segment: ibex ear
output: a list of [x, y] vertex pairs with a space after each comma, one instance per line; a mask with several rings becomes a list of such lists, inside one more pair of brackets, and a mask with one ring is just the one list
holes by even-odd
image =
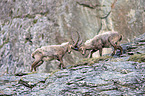
[[72, 45], [68, 45], [68, 52], [70, 55], [71, 51]]
[[84, 48], [81, 47], [77, 50], [82, 51], [83, 51]]

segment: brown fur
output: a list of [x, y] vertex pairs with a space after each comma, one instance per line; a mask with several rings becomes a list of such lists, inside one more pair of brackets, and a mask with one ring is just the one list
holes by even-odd
[[63, 43], [60, 45], [54, 45], [42, 46], [42, 47], [35, 50], [31, 55], [35, 60], [34, 61], [32, 65], [31, 66], [31, 71], [33, 71], [33, 68], [36, 72], [36, 68], [41, 65], [44, 61], [50, 61], [56, 59], [54, 60], [58, 60], [60, 61], [60, 65], [61, 69], [63, 67], [64, 69], [63, 61], [62, 59], [64, 55], [68, 52], [70, 53], [71, 51], [71, 44], [70, 46], [69, 42], [65, 42], [67, 43]]
[[79, 49], [79, 50], [83, 55], [86, 54], [86, 50], [90, 50], [89, 57], [90, 58], [91, 58], [93, 53], [99, 50], [99, 53], [101, 57], [102, 55], [102, 49], [104, 48], [108, 48], [112, 46], [113, 48], [114, 46], [114, 50], [112, 54], [113, 55], [115, 54], [117, 49], [119, 49], [121, 52], [122, 55], [122, 50], [123, 52], [121, 45], [120, 47], [119, 43], [122, 39], [122, 35], [121, 35], [117, 32], [105, 32], [105, 33], [98, 35], [97, 35], [93, 38], [89, 40], [86, 41]]

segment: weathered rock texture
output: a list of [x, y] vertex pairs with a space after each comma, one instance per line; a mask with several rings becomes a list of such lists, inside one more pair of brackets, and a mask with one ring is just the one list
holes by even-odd
[[[31, 96], [37, 96], [41, 95], [50, 96], [144, 96], [145, 94], [145, 35], [144, 33], [141, 37], [134, 39], [136, 41], [132, 43], [127, 43], [122, 45], [125, 52], [125, 54], [121, 55], [124, 57], [119, 57], [105, 56], [97, 58], [85, 59], [81, 60], [78, 64], [73, 65], [67, 69], [62, 70], [58, 70], [50, 73], [33, 73], [29, 74], [25, 73], [19, 73], [15, 75], [8, 74], [2, 75], [0, 77], [0, 95], [3, 96]], [[129, 51], [130, 52], [134, 53], [134, 55], [128, 55]]]
[[[114, 30], [124, 35], [124, 42], [131, 40], [134, 37], [140, 34], [144, 33], [145, 27], [144, 14], [145, 16], [144, 9], [144, 0], [138, 0], [140, 1], [134, 0], [135, 1], [129, 0], [118, 0], [111, 10], [111, 5], [115, 1], [113, 0], [72, 0], [1, 0], [0, 3], [0, 62], [0, 71], [3, 73], [7, 73], [12, 74], [16, 72], [23, 71], [30, 71], [30, 66], [33, 60], [31, 57], [31, 53], [37, 48], [45, 45], [54, 44], [60, 44], [64, 42], [71, 41], [71, 32], [73, 32], [76, 38], [75, 30], [79, 31], [83, 40], [84, 41], [91, 38], [95, 35], [109, 30]], [[46, 62], [38, 68], [39, 72], [43, 71], [44, 72], [49, 72], [54, 69], [55, 69], [59, 62], [55, 61], [50, 62]], [[80, 53], [74, 52], [70, 55], [66, 54], [65, 58], [64, 56], [65, 65], [73, 64], [81, 57]], [[112, 12], [107, 16], [110, 11]], [[107, 18], [101, 18], [106, 17]]]

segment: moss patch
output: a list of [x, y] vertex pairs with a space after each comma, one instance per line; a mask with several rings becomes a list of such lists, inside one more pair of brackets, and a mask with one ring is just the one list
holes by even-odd
[[0, 45], [0, 49], [6, 44], [9, 42], [9, 37], [7, 40], [6, 39], [2, 45]]
[[80, 61], [80, 62], [85, 63], [93, 64], [94, 63], [99, 63], [97, 62], [102, 61], [106, 60], [106, 62], [109, 58], [113, 58], [110, 56], [101, 56], [103, 57], [93, 58], [86, 58]]
[[132, 61], [137, 62], [141, 63], [139, 62], [145, 62], [145, 54], [135, 54], [131, 56], [130, 57], [127, 61]]
[[31, 19], [35, 18], [35, 15], [31, 14], [33, 15], [29, 14], [25, 14], [27, 15], [19, 15], [12, 18], [33, 18]]
[[93, 58], [87, 58], [83, 59], [77, 63], [70, 67], [69, 68], [69, 69], [73, 67], [85, 65], [91, 65], [95, 63], [99, 63], [99, 61], [108, 61], [110, 57], [111, 58], [113, 57], [111, 56], [101, 56], [103, 57]]
[[35, 20], [34, 18], [33, 23], [36, 24], [38, 20], [36, 18]]

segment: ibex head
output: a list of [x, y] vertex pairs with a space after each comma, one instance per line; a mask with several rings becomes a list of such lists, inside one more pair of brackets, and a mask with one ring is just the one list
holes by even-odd
[[117, 49], [121, 50], [120, 51], [120, 53], [121, 55], [123, 50], [122, 48], [119, 44], [122, 39], [122, 35], [117, 32], [113, 31], [111, 32], [112, 31], [106, 32], [105, 33], [94, 36], [93, 38], [88, 40], [84, 43], [82, 45], [82, 41], [81, 43], [78, 43], [80, 38], [79, 34], [77, 31], [78, 35], [78, 39], [76, 43], [75, 44], [74, 49], [78, 49], [76, 50], [82, 53], [82, 55], [86, 54], [86, 50], [89, 50], [89, 57], [91, 58], [93, 53], [99, 50], [99, 53], [101, 57], [102, 55], [102, 49], [105, 48], [113, 47], [114, 49], [113, 54], [112, 52], [112, 56], [115, 54]]
[[82, 39], [80, 39], [80, 34], [77, 32], [78, 37], [76, 42], [75, 43], [73, 39], [72, 38], [73, 44], [73, 46], [71, 48], [77, 51], [78, 51], [83, 55], [87, 54], [86, 53], [86, 47], [84, 43], [82, 43]]

